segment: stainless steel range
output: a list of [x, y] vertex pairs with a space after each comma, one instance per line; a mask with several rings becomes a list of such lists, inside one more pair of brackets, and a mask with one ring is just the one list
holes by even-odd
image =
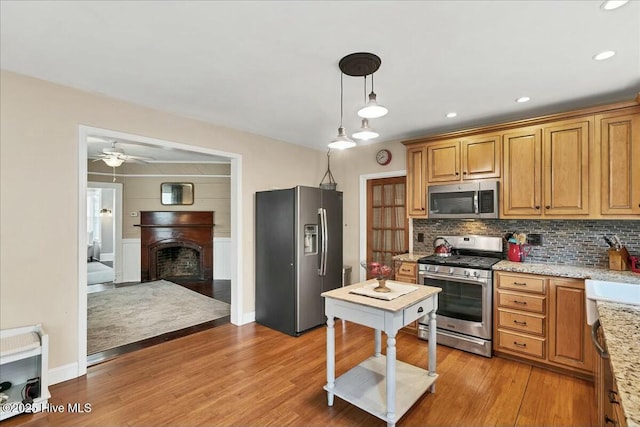
[[[502, 237], [468, 236], [442, 236], [451, 246], [451, 256], [436, 254], [418, 259], [419, 270], [418, 277], [420, 284], [443, 288], [439, 296], [437, 314], [437, 343], [491, 358], [492, 344], [492, 299], [493, 294], [492, 277], [492, 266], [503, 258]], [[419, 322], [418, 336], [423, 339], [428, 339], [429, 331], [428, 319], [424, 318]]]

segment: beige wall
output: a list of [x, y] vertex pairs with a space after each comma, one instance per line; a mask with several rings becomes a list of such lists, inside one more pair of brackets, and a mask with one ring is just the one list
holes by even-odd
[[0, 322], [2, 329], [41, 322], [50, 334], [50, 368], [56, 368], [77, 362], [78, 348], [78, 202], [78, 125], [85, 125], [239, 154], [243, 155], [241, 239], [244, 250], [242, 265], [244, 303], [242, 308], [245, 313], [254, 311], [254, 216], [253, 201], [255, 191], [273, 188], [287, 188], [296, 184], [317, 186], [326, 168], [326, 153], [184, 118], [105, 97], [3, 71], [0, 75], [0, 192]]
[[[144, 211], [214, 211], [215, 219], [214, 237], [230, 237], [231, 233], [230, 211], [231, 207], [230, 170], [230, 164], [135, 164], [125, 163], [116, 169], [116, 180], [123, 185], [123, 238], [140, 238], [140, 228], [133, 225], [139, 224], [139, 217], [132, 217], [130, 213]], [[160, 201], [160, 187], [162, 182], [189, 182], [194, 184], [194, 205], [176, 206], [170, 206], [162, 205]], [[111, 174], [113, 170], [102, 162], [88, 161], [88, 171]], [[111, 176], [99, 175], [89, 173], [88, 181], [109, 182], [113, 181]], [[176, 175], [217, 175], [213, 176], [188, 177], [182, 178]], [[163, 177], [151, 177], [143, 175], [166, 175]]]
[[[337, 189], [344, 192], [344, 264], [352, 266], [352, 280], [359, 277], [361, 267], [359, 265], [360, 259], [359, 247], [360, 243], [360, 177], [364, 175], [389, 173], [395, 171], [406, 171], [406, 148], [399, 142], [390, 142], [388, 143], [380, 143], [363, 146], [348, 150], [332, 153], [331, 158], [332, 171], [338, 184]], [[383, 148], [389, 149], [392, 154], [392, 162], [385, 166], [378, 165], [375, 159], [376, 152]], [[380, 120], [389, 120], [393, 118], [389, 117]]]

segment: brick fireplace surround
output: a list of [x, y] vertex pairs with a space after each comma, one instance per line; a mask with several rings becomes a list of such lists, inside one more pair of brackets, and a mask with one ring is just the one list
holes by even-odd
[[[214, 212], [208, 211], [140, 211], [141, 240], [141, 280], [145, 282], [163, 278], [167, 271], [185, 271], [192, 277], [202, 280], [213, 280], [213, 240]], [[186, 270], [183, 265], [176, 269], [166, 268], [167, 252], [177, 254], [183, 252], [189, 253], [188, 263], [192, 264]], [[181, 248], [190, 249], [182, 252]], [[179, 263], [185, 263], [183, 258]], [[161, 260], [159, 265], [159, 255]]]

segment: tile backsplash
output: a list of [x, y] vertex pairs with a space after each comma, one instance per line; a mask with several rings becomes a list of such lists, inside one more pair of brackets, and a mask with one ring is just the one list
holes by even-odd
[[[543, 235], [543, 246], [533, 246], [531, 252], [526, 262], [534, 262], [565, 264], [594, 267], [608, 267], [608, 246], [602, 236], [617, 235], [631, 255], [640, 256], [640, 220], [504, 220], [470, 220], [442, 219], [415, 219], [413, 223], [413, 251], [431, 253], [433, 249], [432, 242], [438, 235], [480, 235], [501, 237], [510, 232], [536, 233]], [[424, 233], [424, 242], [418, 242], [418, 233]], [[507, 247], [505, 243], [505, 255]]]

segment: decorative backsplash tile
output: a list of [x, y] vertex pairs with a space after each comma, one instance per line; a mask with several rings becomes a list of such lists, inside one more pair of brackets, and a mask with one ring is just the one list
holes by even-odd
[[[587, 220], [583, 221], [575, 220], [467, 220], [445, 219], [415, 219], [413, 223], [413, 251], [431, 253], [433, 249], [432, 242], [438, 235], [480, 235], [501, 237], [510, 232], [536, 233], [543, 235], [543, 246], [533, 246], [526, 261], [598, 267], [608, 267], [608, 246], [602, 236], [617, 235], [632, 255], [640, 256], [640, 220]], [[417, 242], [418, 233], [424, 233], [424, 242]], [[505, 243], [505, 255], [507, 249]]]

